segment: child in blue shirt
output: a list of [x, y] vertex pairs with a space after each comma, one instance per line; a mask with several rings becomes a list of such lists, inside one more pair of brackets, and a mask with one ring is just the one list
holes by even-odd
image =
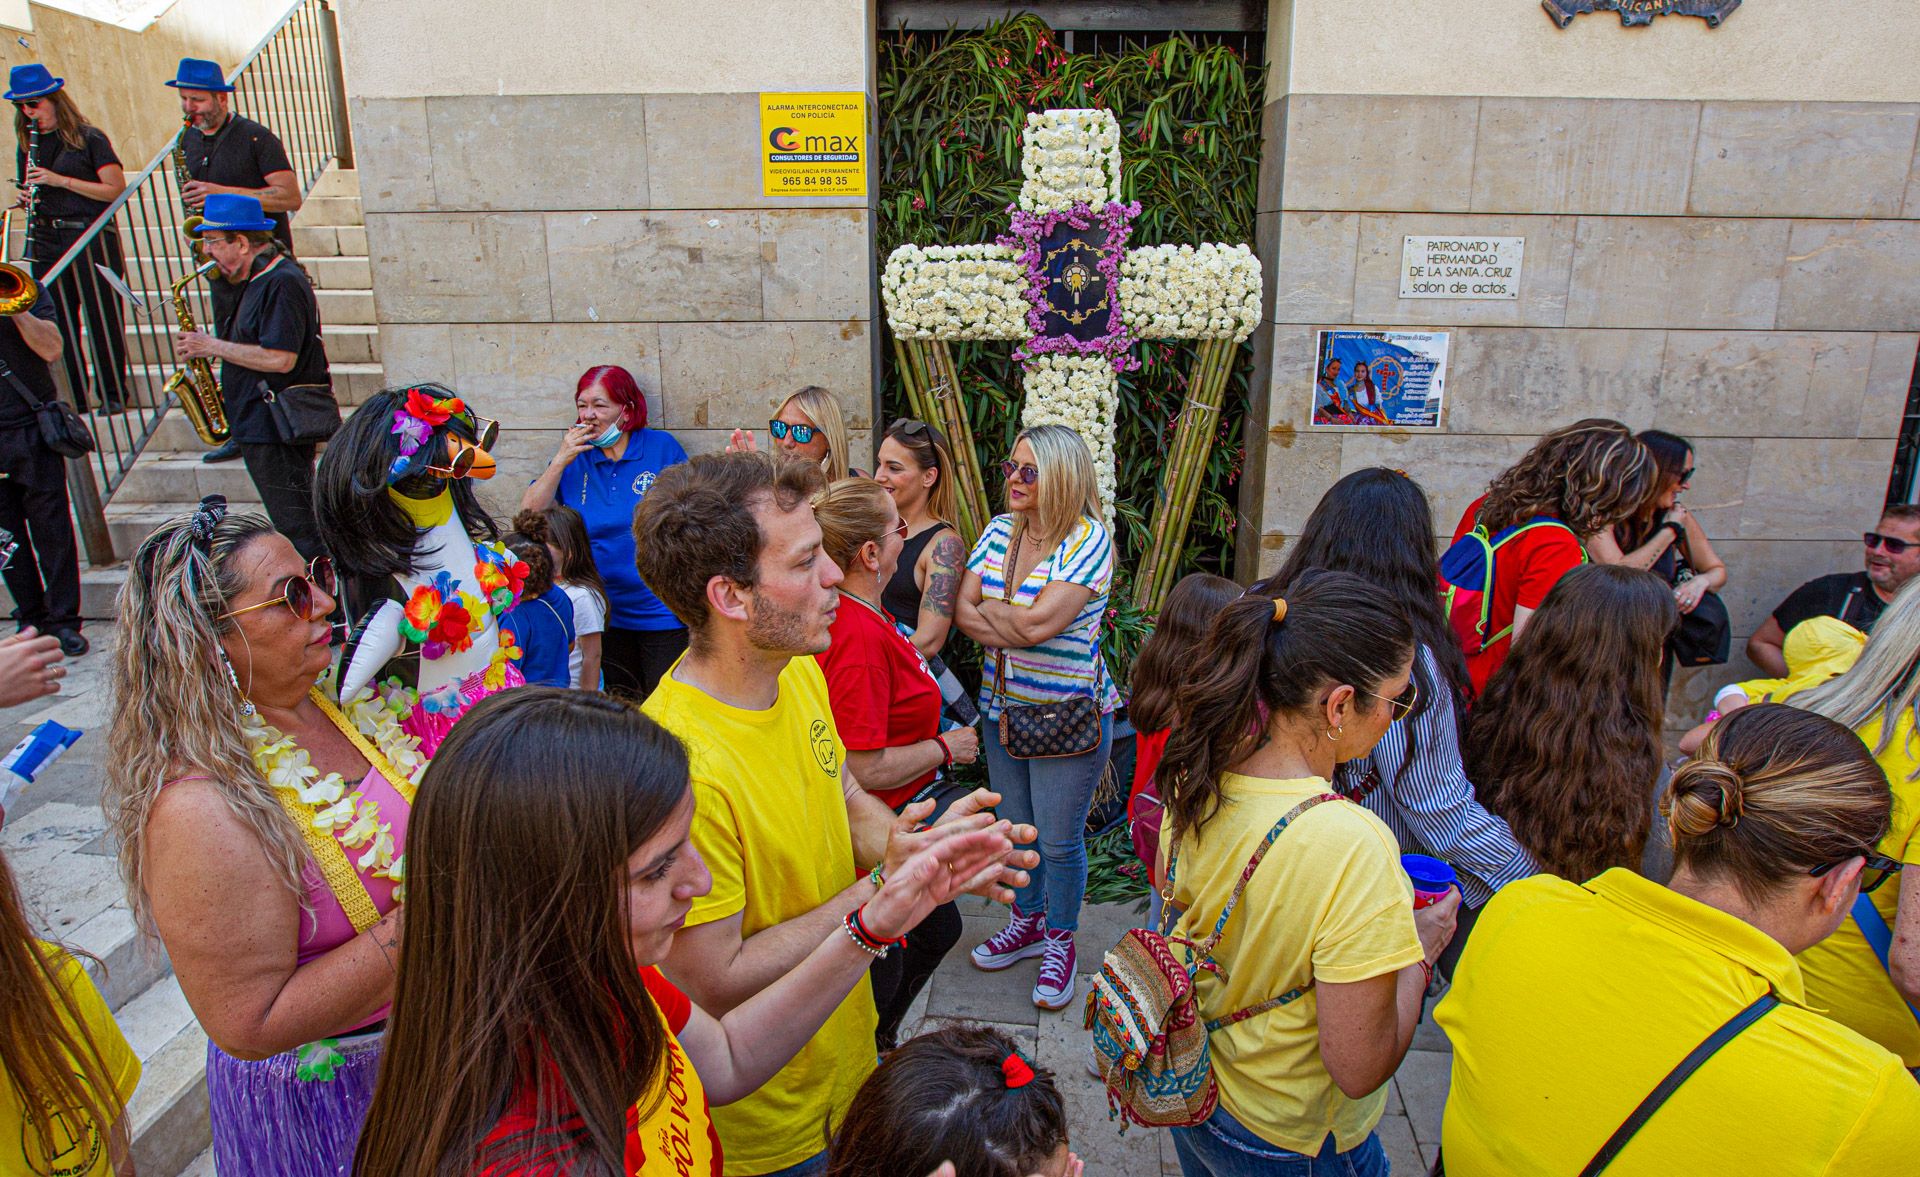
[[567, 688], [570, 684], [570, 656], [576, 637], [574, 610], [570, 597], [555, 581], [552, 559], [545, 545], [517, 532], [508, 535], [504, 542], [529, 569], [519, 601], [500, 618], [500, 629], [512, 634], [521, 653], [519, 667], [528, 684]]

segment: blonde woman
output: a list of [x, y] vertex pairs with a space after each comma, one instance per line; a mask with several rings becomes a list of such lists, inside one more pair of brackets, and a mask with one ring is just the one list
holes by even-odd
[[346, 1171], [373, 1088], [401, 924], [398, 896], [417, 756], [384, 707], [349, 707], [350, 719], [315, 687], [329, 663], [333, 573], [324, 556], [307, 565], [288, 539], [257, 515], [226, 515], [224, 501], [210, 498], [191, 516], [161, 526], [136, 551], [117, 615], [138, 641], [123, 642], [116, 655], [107, 808], [135, 915], [164, 945], [186, 998], [208, 1035], [207, 1070], [215, 1160], [220, 1172], [327, 1177]]
[[911, 633], [914, 646], [925, 656], [940, 654], [951, 631], [953, 611], [966, 551], [963, 539], [953, 524], [957, 514], [950, 472], [954, 465], [947, 439], [937, 427], [916, 419], [900, 419], [889, 427], [877, 451], [874, 481], [891, 495], [907, 531], [897, 567], [884, 586], [881, 597], [887, 611]]
[[[1920, 744], [1916, 744], [1916, 715], [1920, 715], [1920, 589], [1909, 582], [1882, 614], [1853, 668], [1838, 677], [1778, 701], [1828, 717], [1852, 730], [1873, 754], [1891, 786], [1894, 799], [1890, 827], [1874, 848], [1889, 861], [1905, 864], [1920, 862]], [[1920, 869], [1871, 894], [1872, 911], [1858, 910], [1831, 935], [1800, 955], [1809, 1001], [1838, 1021], [1901, 1056], [1907, 1067], [1920, 1067], [1920, 1026], [1910, 1006], [1920, 1005]], [[1885, 964], [1867, 936], [1875, 920], [1891, 933]]]
[[[956, 625], [986, 648], [980, 702], [991, 788], [1002, 796], [1001, 816], [1039, 827], [1041, 862], [1017, 894], [1008, 926], [972, 951], [975, 966], [993, 972], [1032, 956], [1044, 957], [1031, 1000], [1044, 1009], [1061, 1009], [1075, 994], [1074, 939], [1087, 878], [1084, 827], [1093, 793], [1107, 762], [1118, 695], [1102, 661], [1100, 639], [1113, 573], [1113, 553], [1100, 502], [1092, 456], [1079, 434], [1062, 425], [1041, 425], [1022, 430], [1002, 467], [1008, 512], [993, 519], [972, 550], [956, 606]], [[996, 727], [1003, 708], [1065, 700], [1091, 696], [1101, 716], [1101, 736], [1095, 747], [1080, 755], [1018, 760], [1002, 748]]]
[[[852, 475], [864, 476], [863, 472], [850, 469], [850, 448], [844, 417], [837, 399], [825, 388], [809, 385], [786, 397], [768, 424], [773, 446], [783, 455], [818, 462], [829, 484]], [[750, 430], [734, 429], [727, 448], [729, 452], [755, 450], [758, 444]]]

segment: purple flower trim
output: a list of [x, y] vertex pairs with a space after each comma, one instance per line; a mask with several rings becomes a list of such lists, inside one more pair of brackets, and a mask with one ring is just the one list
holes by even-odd
[[[1035, 213], [1008, 206], [1011, 217], [1010, 232], [996, 239], [999, 246], [1015, 249], [1027, 276], [1025, 296], [1029, 304], [1027, 322], [1034, 335], [1014, 353], [1014, 358], [1029, 367], [1044, 354], [1097, 355], [1107, 358], [1117, 373], [1138, 369], [1141, 363], [1129, 353], [1134, 340], [1119, 307], [1120, 267], [1133, 219], [1142, 207], [1136, 202], [1110, 202], [1098, 208], [1083, 202], [1063, 210]], [[1044, 336], [1047, 310], [1046, 291], [1048, 285], [1040, 245], [1062, 222], [1084, 231], [1097, 221], [1107, 232], [1107, 248], [1097, 267], [1107, 283], [1113, 306], [1109, 332], [1085, 341], [1068, 336]]]

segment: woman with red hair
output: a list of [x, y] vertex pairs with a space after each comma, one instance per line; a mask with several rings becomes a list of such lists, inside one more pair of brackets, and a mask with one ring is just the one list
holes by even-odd
[[647, 427], [647, 402], [631, 374], [623, 366], [603, 365], [588, 369], [579, 379], [574, 399], [576, 423], [567, 430], [552, 461], [522, 496], [521, 510], [541, 511], [558, 501], [579, 511], [585, 521], [594, 560], [606, 589], [608, 615], [602, 637], [602, 667], [606, 690], [644, 700], [687, 644], [687, 629], [646, 586], [637, 572], [632, 522], [634, 511], [660, 472], [688, 456], [671, 434]]

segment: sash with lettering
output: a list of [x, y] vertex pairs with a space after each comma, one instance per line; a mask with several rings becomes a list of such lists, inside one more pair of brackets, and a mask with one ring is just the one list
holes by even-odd
[[[663, 1076], [664, 1097], [656, 1099], [661, 1090], [650, 1091], [630, 1114], [630, 1128], [626, 1144], [625, 1167], [635, 1177], [722, 1177], [722, 1153], [701, 1080], [676, 1038], [690, 1017], [691, 1001], [652, 967], [642, 969], [643, 979], [669, 1031], [666, 1072]], [[652, 1106], [652, 1111], [641, 1121], [638, 1108]]]

